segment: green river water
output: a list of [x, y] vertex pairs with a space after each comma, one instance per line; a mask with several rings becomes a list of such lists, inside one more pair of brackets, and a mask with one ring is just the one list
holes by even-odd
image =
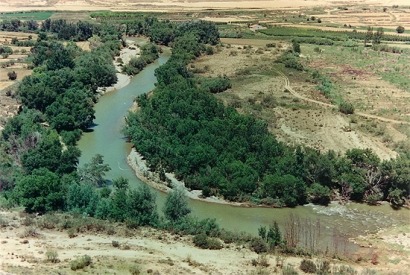
[[[278, 209], [274, 208], [246, 207], [241, 207], [211, 203], [194, 200], [190, 200], [190, 205], [195, 215], [201, 218], [215, 218], [222, 227], [234, 231], [243, 231], [257, 235], [257, 230], [260, 225], [270, 225], [274, 219], [282, 226], [292, 213], [303, 219], [320, 220], [321, 225], [324, 229], [324, 235], [330, 237], [335, 228], [347, 236], [353, 237], [362, 234], [370, 233], [389, 226], [409, 223], [409, 217], [410, 211], [406, 210], [396, 211], [385, 205], [375, 207], [353, 203], [345, 206], [334, 203], [327, 207], [312, 205], [301, 206], [294, 208], [286, 208]], [[145, 183], [136, 177], [134, 171], [127, 165], [126, 158], [132, 147], [120, 132], [124, 124], [124, 119], [136, 96], [151, 91], [154, 87], [155, 80], [154, 72], [156, 68], [168, 60], [169, 55], [163, 53], [158, 61], [148, 66], [140, 73], [132, 79], [129, 85], [117, 91], [108, 93], [101, 97], [95, 108], [96, 114], [95, 125], [90, 132], [84, 133], [78, 145], [82, 153], [80, 160], [80, 165], [90, 161], [94, 155], [99, 154], [104, 155], [104, 161], [111, 166], [111, 171], [107, 173], [107, 178], [113, 179], [121, 176], [128, 179], [132, 188]], [[165, 194], [155, 190], [159, 207], [161, 209], [165, 199]]]

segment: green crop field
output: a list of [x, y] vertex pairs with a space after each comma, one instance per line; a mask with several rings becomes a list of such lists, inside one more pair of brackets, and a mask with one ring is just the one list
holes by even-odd
[[0, 13], [0, 20], [9, 20], [13, 19], [24, 20], [44, 20], [50, 18], [51, 16], [54, 12], [52, 11], [31, 11], [29, 12], [20, 12], [4, 13]]

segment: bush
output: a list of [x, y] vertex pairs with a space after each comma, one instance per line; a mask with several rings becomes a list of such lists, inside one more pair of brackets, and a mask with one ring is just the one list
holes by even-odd
[[40, 235], [37, 230], [38, 229], [34, 227], [30, 227], [26, 229], [25, 230], [20, 236], [21, 238], [25, 238], [29, 237], [36, 238], [40, 237]]
[[405, 201], [404, 196], [405, 198], [405, 193], [404, 191], [397, 188], [395, 189], [391, 189], [388, 195], [388, 198], [387, 198], [391, 204], [393, 208], [399, 208], [404, 205]]
[[75, 271], [81, 269], [82, 269], [90, 265], [91, 265], [92, 261], [90, 256], [86, 255], [85, 255], [80, 258], [72, 261], [70, 262], [70, 266], [71, 270]]
[[251, 250], [257, 253], [257, 254], [264, 253], [268, 251], [268, 248], [266, 242], [260, 238], [254, 238], [250, 243], [249, 245]]
[[214, 53], [214, 48], [211, 46], [207, 46], [206, 49], [206, 54], [209, 55], [213, 55]]
[[284, 267], [282, 271], [282, 274], [285, 275], [298, 275], [298, 273], [293, 266], [289, 265], [288, 265]]
[[405, 28], [403, 26], [399, 26], [396, 28], [396, 32], [400, 34], [405, 32]]
[[303, 259], [300, 265], [300, 268], [303, 272], [308, 273], [315, 273], [317, 270], [315, 263], [311, 260], [305, 259]]
[[8, 75], [9, 80], [16, 80], [17, 78], [17, 73], [14, 71], [10, 71], [12, 72], [8, 72], [7, 77]]
[[330, 262], [326, 260], [325, 260], [321, 262], [317, 265], [317, 273], [315, 274], [322, 275], [326, 275], [331, 273], [330, 266]]
[[294, 69], [299, 71], [303, 71], [304, 69], [303, 65], [299, 62], [298, 58], [295, 54], [291, 53], [286, 53], [280, 57], [280, 58], [276, 61], [285, 65], [285, 67]]
[[76, 231], [74, 228], [69, 228], [67, 232], [69, 238], [73, 238], [77, 236]]
[[330, 199], [331, 191], [327, 186], [323, 186], [318, 183], [313, 183], [308, 189], [307, 191], [308, 195], [308, 201], [315, 203], [324, 205], [328, 205], [330, 203]]
[[112, 246], [116, 248], [118, 248], [120, 245], [118, 241], [113, 240], [112, 242]]
[[193, 238], [193, 242], [195, 246], [205, 249], [217, 250], [222, 248], [223, 247], [221, 243], [218, 239], [208, 237], [206, 234], [202, 233], [198, 235], [197, 235]]
[[336, 266], [332, 268], [332, 274], [339, 275], [355, 275], [359, 273], [353, 268], [349, 266], [343, 265], [339, 266]]
[[137, 275], [141, 274], [141, 267], [137, 265], [134, 265], [130, 267], [129, 270], [131, 274], [132, 275]]
[[348, 114], [353, 114], [355, 109], [354, 108], [353, 104], [349, 102], [343, 101], [339, 106], [339, 110], [341, 113]]
[[45, 255], [46, 255], [46, 261], [51, 263], [55, 263], [59, 262], [58, 255], [58, 253], [56, 251], [52, 250], [48, 250]]
[[207, 79], [203, 82], [201, 86], [207, 91], [213, 93], [219, 93], [231, 88], [231, 83], [230, 79], [225, 76], [218, 76], [218, 77]]

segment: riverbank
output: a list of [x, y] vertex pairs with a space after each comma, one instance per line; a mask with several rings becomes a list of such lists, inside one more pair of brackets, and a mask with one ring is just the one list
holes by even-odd
[[140, 56], [140, 49], [137, 42], [127, 38], [126, 42], [128, 46], [121, 49], [119, 57], [118, 57], [113, 60], [113, 64], [117, 72], [116, 74], [117, 78], [117, 82], [111, 86], [107, 87], [100, 87], [96, 90], [102, 95], [106, 93], [121, 89], [127, 86], [131, 81], [131, 76], [126, 74], [122, 73], [122, 64], [128, 64], [131, 58]]
[[130, 167], [134, 170], [136, 176], [141, 180], [152, 187], [162, 192], [169, 193], [172, 189], [172, 187], [178, 187], [183, 188], [186, 192], [186, 196], [191, 199], [212, 203], [223, 204], [235, 206], [246, 207], [252, 207], [253, 205], [246, 203], [232, 202], [213, 196], [206, 198], [202, 197], [202, 190], [189, 190], [182, 181], [177, 180], [174, 175], [175, 174], [169, 173], [165, 174], [170, 183], [164, 182], [160, 180], [158, 173], [153, 172], [149, 169], [143, 156], [133, 147], [127, 158], [127, 162]]

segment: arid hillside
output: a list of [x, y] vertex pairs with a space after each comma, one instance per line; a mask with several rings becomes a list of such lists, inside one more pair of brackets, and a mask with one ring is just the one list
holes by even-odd
[[[243, 245], [233, 244], [224, 244], [222, 250], [213, 250], [201, 249], [193, 245], [191, 236], [183, 236], [149, 228], [129, 229], [119, 224], [113, 224], [83, 217], [75, 219], [67, 215], [48, 215], [41, 217], [34, 217], [18, 211], [0, 211], [0, 274], [162, 274], [282, 274], [291, 270], [300, 274], [305, 274], [299, 269], [302, 258], [283, 255], [258, 255]], [[388, 232], [386, 231], [356, 239], [362, 247], [372, 246], [373, 253], [357, 254], [357, 263], [329, 259], [331, 272], [351, 271], [356, 273], [336, 273], [340, 274], [400, 274], [404, 268], [408, 268], [409, 236], [408, 229], [400, 227]], [[325, 260], [312, 258], [316, 264], [323, 264]], [[87, 257], [88, 261], [83, 261]]]

